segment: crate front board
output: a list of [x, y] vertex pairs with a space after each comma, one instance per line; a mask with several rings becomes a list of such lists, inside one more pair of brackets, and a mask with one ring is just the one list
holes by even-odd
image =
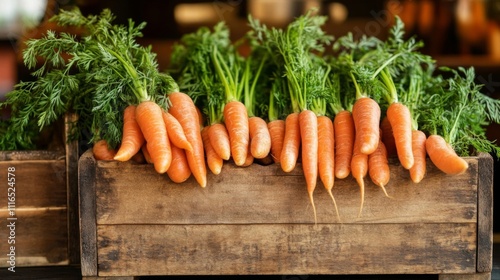
[[357, 217], [360, 199], [359, 188], [353, 178], [336, 180], [333, 192], [339, 208], [341, 222], [337, 219], [331, 199], [319, 182], [314, 194], [319, 223], [314, 224], [313, 212], [307, 195], [300, 165], [290, 173], [283, 173], [278, 165], [264, 166], [237, 167], [230, 163], [225, 164], [220, 175], [209, 175], [207, 188], [200, 188], [193, 178], [182, 184], [171, 183], [166, 175], [157, 174], [151, 165], [115, 162], [95, 161], [89, 150], [79, 160], [82, 275], [96, 277], [155, 275], [204, 275], [275, 274], [279, 275], [306, 274], [423, 274], [486, 276], [491, 272], [492, 219], [491, 215], [492, 159], [488, 154], [466, 158], [470, 166], [468, 172], [455, 176], [446, 176], [429, 162], [426, 178], [419, 184], [411, 183], [408, 172], [397, 164], [391, 164], [391, 180], [387, 187], [390, 199], [366, 177], [366, 197], [362, 217]]

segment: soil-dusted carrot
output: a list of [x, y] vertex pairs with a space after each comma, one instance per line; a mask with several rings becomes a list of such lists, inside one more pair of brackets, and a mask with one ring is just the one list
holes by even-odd
[[116, 151], [114, 149], [110, 149], [106, 141], [104, 140], [100, 140], [95, 143], [94, 144], [92, 149], [93, 153], [94, 156], [96, 160], [113, 160], [115, 155], [116, 155]]
[[253, 157], [259, 159], [266, 157], [269, 153], [271, 149], [271, 138], [267, 123], [262, 118], [257, 116], [254, 116], [249, 118], [248, 122], [249, 124], [250, 150]]
[[335, 209], [337, 216], [340, 220], [338, 208], [334, 197], [332, 191], [334, 184], [335, 176], [334, 172], [335, 168], [335, 149], [334, 128], [332, 120], [326, 116], [317, 116], [318, 126], [318, 168], [319, 176], [325, 188], [332, 199]]
[[220, 157], [224, 160], [229, 160], [231, 156], [231, 148], [229, 139], [229, 135], [225, 126], [223, 123], [216, 123], [209, 126], [208, 132], [208, 136], [210, 140], [211, 145], [215, 151], [218, 155]]
[[209, 130], [212, 128], [208, 127], [204, 127], [201, 131], [204, 147], [204, 152], [205, 150], [207, 164], [212, 173], [216, 175], [220, 174], [223, 164], [223, 160], [217, 153], [212, 146], [209, 136]]
[[272, 158], [275, 163], [279, 163], [280, 161], [282, 148], [285, 135], [285, 120], [281, 120], [277, 120], [271, 121], [267, 124], [271, 139], [271, 154]]
[[352, 109], [352, 113], [355, 129], [355, 142], [359, 142], [359, 151], [366, 155], [373, 153], [378, 146], [380, 134], [379, 129], [380, 115], [381, 113], [380, 108], [377, 102], [371, 98], [364, 96], [365, 97], [358, 98], [354, 104]]
[[181, 183], [186, 181], [191, 175], [191, 171], [188, 164], [186, 154], [186, 150], [178, 147], [171, 142], [172, 161], [170, 166], [167, 172], [168, 177], [175, 183]]
[[342, 110], [334, 116], [335, 158], [335, 176], [340, 179], [346, 178], [351, 172], [351, 163], [353, 152], [355, 136], [355, 132], [354, 123], [351, 112], [346, 110]]
[[224, 110], [224, 122], [228, 131], [231, 149], [231, 154], [234, 161], [236, 165], [240, 166], [244, 164], [246, 160], [248, 151], [249, 143], [249, 131], [248, 116], [247, 111], [245, 106], [242, 102], [238, 101], [231, 101], [225, 105]]
[[382, 139], [387, 151], [388, 157], [397, 156], [397, 153], [395, 141], [391, 125], [386, 115], [382, 120], [380, 125], [382, 136], [381, 134]]
[[442, 136], [438, 135], [430, 135], [426, 141], [426, 150], [429, 157], [436, 167], [442, 171], [447, 174], [460, 174], [465, 172], [468, 168], [468, 163], [462, 158], [457, 155], [453, 148]]
[[156, 171], [161, 174], [167, 171], [171, 163], [172, 157], [170, 144], [162, 114], [162, 110], [157, 103], [150, 101], [144, 101], [139, 104], [136, 109], [136, 120], [143, 134]]
[[355, 142], [354, 145], [352, 158], [351, 163], [351, 171], [352, 175], [356, 180], [360, 188], [360, 195], [361, 199], [359, 212], [358, 213], [358, 217], [360, 217], [363, 209], [364, 201], [365, 188], [364, 179], [368, 172], [368, 156], [360, 151], [361, 142]]
[[307, 190], [311, 204], [313, 207], [315, 221], [316, 223], [316, 211], [313, 198], [313, 193], [317, 183], [318, 173], [318, 130], [317, 117], [315, 113], [309, 110], [304, 110], [299, 115], [299, 123], [301, 140], [302, 150], [302, 166], [306, 184]]
[[185, 135], [185, 133], [181, 125], [176, 118], [169, 113], [163, 110], [163, 118], [166, 126], [168, 137], [170, 140], [172, 145], [174, 145], [189, 152], [192, 152], [192, 147]]
[[412, 130], [412, 146], [414, 158], [414, 165], [410, 169], [410, 174], [411, 180], [415, 183], [419, 183], [424, 177], [426, 173], [426, 159], [427, 155], [425, 142], [426, 142], [427, 137], [423, 131], [417, 130]]
[[390, 170], [387, 153], [384, 143], [380, 141], [376, 150], [372, 154], [368, 155], [368, 169], [369, 175], [373, 183], [378, 186], [382, 189], [385, 195], [389, 197], [385, 187], [388, 183], [390, 179]]
[[130, 105], [124, 110], [123, 117], [123, 128], [122, 139], [121, 144], [114, 158], [115, 160], [122, 161], [126, 161], [132, 158], [141, 148], [145, 140], [142, 132], [136, 120], [136, 105]]
[[167, 111], [174, 116], [180, 123], [185, 133], [186, 137], [194, 151], [186, 153], [188, 161], [192, 174], [195, 178], [201, 187], [205, 187], [207, 182], [206, 179], [206, 166], [203, 145], [203, 141], [201, 135], [201, 131], [199, 117], [196, 107], [191, 97], [184, 93], [178, 92], [173, 92], [168, 95], [168, 97], [172, 105]]
[[280, 161], [282, 170], [285, 172], [291, 172], [295, 168], [299, 154], [300, 147], [301, 143], [300, 128], [299, 123], [299, 113], [291, 113], [286, 117], [285, 124], [285, 133], [283, 143], [283, 148], [282, 148]]

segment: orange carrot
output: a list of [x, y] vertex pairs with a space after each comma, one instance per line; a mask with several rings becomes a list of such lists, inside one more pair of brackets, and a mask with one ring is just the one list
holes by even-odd
[[468, 163], [462, 158], [458, 156], [452, 147], [442, 136], [438, 135], [432, 135], [427, 138], [426, 143], [426, 150], [429, 157], [436, 167], [442, 171], [447, 174], [460, 174], [465, 172], [468, 168]]
[[252, 155], [250, 149], [251, 149], [249, 144], [248, 149], [249, 149], [247, 153], [247, 156], [244, 163], [240, 166], [243, 167], [247, 167], [253, 164], [255, 159]]
[[243, 103], [239, 101], [231, 101], [226, 104], [223, 111], [224, 119], [225, 124], [228, 131], [231, 149], [231, 154], [234, 161], [236, 165], [240, 166], [244, 164], [247, 158], [248, 149], [249, 143], [249, 129], [247, 109]]
[[387, 152], [386, 148], [384, 143], [380, 140], [377, 148], [372, 154], [368, 155], [368, 161], [369, 175], [373, 183], [378, 186], [382, 189], [385, 195], [389, 197], [385, 188], [388, 183], [390, 179], [390, 169], [388, 161]]
[[170, 166], [172, 157], [170, 144], [162, 114], [162, 110], [159, 105], [151, 101], [144, 101], [139, 104], [136, 109], [136, 119], [147, 143], [148, 150], [150, 153], [156, 171], [161, 174], [166, 172]]
[[387, 117], [391, 125], [394, 137], [398, 157], [401, 164], [405, 169], [410, 169], [414, 163], [412, 148], [412, 121], [410, 111], [408, 107], [401, 103], [394, 102], [389, 105], [387, 112]]
[[271, 155], [273, 160], [276, 164], [280, 162], [282, 148], [283, 146], [283, 142], [285, 134], [285, 121], [283, 120], [275, 120], [268, 123], [268, 129], [270, 134], [271, 140], [271, 151], [270, 155]]
[[193, 100], [187, 94], [179, 92], [169, 93], [169, 99], [172, 105], [169, 109], [169, 113], [173, 115], [180, 123], [186, 135], [187, 139], [193, 148], [193, 152], [187, 152], [186, 154], [191, 171], [201, 188], [206, 186], [206, 167], [204, 150], [202, 136], [201, 138], [200, 119], [199, 114]]
[[290, 113], [287, 117], [285, 121], [285, 133], [283, 143], [283, 148], [282, 148], [280, 161], [283, 172], [290, 172], [295, 168], [299, 154], [300, 145], [301, 139], [299, 121], [299, 113]]
[[253, 157], [260, 159], [265, 157], [269, 154], [271, 147], [271, 138], [267, 124], [261, 117], [254, 116], [249, 118], [248, 123], [249, 124], [250, 150]]
[[168, 136], [171, 142], [171, 145], [174, 145], [189, 152], [192, 152], [192, 147], [186, 137], [183, 129], [181, 125], [178, 120], [169, 113], [163, 110], [163, 117], [166, 127]]
[[145, 142], [141, 148], [141, 150], [144, 156], [146, 162], [150, 164], [153, 164], [153, 161], [149, 152], [147, 148], [147, 144]]
[[337, 215], [340, 220], [339, 214], [336, 202], [332, 192], [332, 189], [334, 185], [334, 177], [335, 179], [334, 170], [335, 162], [334, 160], [335, 156], [334, 129], [333, 122], [329, 117], [325, 116], [317, 116], [318, 128], [318, 168], [319, 176], [325, 188], [332, 199]]
[[172, 160], [171, 164], [167, 172], [168, 177], [175, 183], [181, 183], [186, 181], [191, 175], [191, 171], [188, 164], [185, 150], [175, 145], [171, 141]]
[[208, 126], [208, 136], [210, 140], [211, 145], [215, 151], [218, 155], [220, 157], [224, 160], [229, 160], [231, 156], [230, 144], [229, 137], [227, 130], [224, 124], [220, 123], [216, 123]]
[[394, 137], [392, 128], [388, 118], [385, 116], [382, 120], [380, 125], [382, 136], [381, 134], [382, 139], [387, 151], [388, 157], [396, 156], [397, 154], [396, 145]]
[[217, 153], [214, 149], [211, 143], [209, 136], [209, 130], [212, 129], [209, 126], [202, 128], [201, 133], [202, 137], [205, 151], [207, 164], [212, 173], [216, 175], [220, 174], [223, 164], [223, 160]]
[[136, 120], [136, 106], [130, 105], [125, 108], [123, 118], [123, 128], [122, 139], [120, 147], [115, 155], [114, 159], [120, 161], [127, 161], [133, 157], [141, 148], [145, 140], [141, 130]]
[[355, 128], [355, 142], [359, 142], [359, 151], [364, 154], [367, 155], [371, 154], [376, 149], [379, 142], [379, 137], [380, 114], [381, 114], [379, 105], [376, 101], [368, 97], [362, 97], [357, 99], [353, 106], [352, 112]]
[[299, 115], [299, 120], [300, 134], [302, 146], [302, 166], [307, 188], [308, 195], [313, 208], [315, 223], [317, 223], [317, 217], [313, 197], [313, 193], [316, 186], [318, 173], [318, 127], [316, 114], [310, 110], [303, 110]]
[[361, 142], [356, 142], [355, 140], [351, 164], [351, 169], [352, 175], [356, 180], [360, 188], [360, 192], [361, 200], [358, 216], [359, 218], [361, 215], [364, 202], [364, 190], [365, 188], [364, 183], [364, 179], [368, 171], [368, 156], [360, 151]]
[[335, 115], [334, 122], [334, 127], [335, 135], [334, 133], [335, 149], [335, 176], [340, 179], [346, 178], [350, 174], [351, 170], [351, 162], [353, 151], [355, 132], [354, 123], [352, 118], [352, 114], [348, 111], [344, 110]]
[[410, 177], [414, 183], [418, 183], [424, 178], [426, 171], [426, 158], [427, 154], [425, 144], [427, 138], [424, 132], [417, 130], [412, 130], [412, 146], [414, 158], [414, 165], [410, 169]]
[[116, 151], [114, 149], [110, 149], [106, 141], [104, 140], [100, 140], [95, 143], [94, 144], [92, 149], [93, 153], [94, 156], [96, 160], [113, 160], [115, 155], [116, 155]]

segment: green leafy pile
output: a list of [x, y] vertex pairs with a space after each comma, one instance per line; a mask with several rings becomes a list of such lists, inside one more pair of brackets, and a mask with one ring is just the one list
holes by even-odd
[[84, 132], [89, 133], [88, 142], [93, 143], [104, 138], [112, 149], [121, 141], [123, 120], [123, 110], [127, 105], [136, 104], [146, 100], [152, 100], [167, 109], [167, 93], [178, 90], [177, 84], [170, 76], [159, 71], [156, 59], [156, 54], [152, 52], [150, 47], [144, 47], [137, 43], [136, 38], [142, 36], [141, 30], [145, 27], [145, 22], [136, 26], [131, 19], [126, 26], [113, 24], [114, 16], [107, 8], [98, 15], [85, 16], [76, 8], [70, 11], [63, 10], [50, 20], [61, 26], [73, 26], [82, 29], [83, 35], [78, 37], [69, 33], [48, 31], [44, 37], [27, 41], [23, 57], [25, 65], [33, 71], [34, 80], [18, 83], [12, 92], [8, 93], [6, 101], [1, 103], [1, 107], [10, 107], [11, 117], [0, 124], [0, 150], [33, 149], [37, 132], [52, 124], [68, 112], [75, 112], [79, 117], [70, 136], [71, 139], [81, 139]]

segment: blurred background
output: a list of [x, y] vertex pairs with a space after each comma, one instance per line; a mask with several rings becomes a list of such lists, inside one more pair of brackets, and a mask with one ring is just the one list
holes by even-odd
[[[484, 84], [483, 92], [495, 98], [500, 98], [500, 0], [374, 0], [370, 1], [352, 0], [335, 1], [331, 0], [146, 0], [139, 1], [122, 0], [0, 0], [0, 100], [18, 81], [30, 79], [29, 71], [22, 64], [22, 45], [27, 39], [41, 37], [46, 30], [57, 28], [46, 20], [59, 10], [77, 6], [86, 14], [97, 14], [104, 8], [109, 8], [117, 17], [116, 23], [123, 23], [130, 18], [137, 22], [148, 22], [141, 43], [152, 46], [158, 57], [160, 68], [168, 67], [171, 45], [184, 34], [195, 30], [201, 26], [211, 26], [221, 20], [226, 21], [230, 27], [233, 39], [239, 39], [247, 30], [246, 21], [249, 13], [269, 25], [278, 27], [284, 26], [296, 17], [313, 7], [317, 8], [318, 13], [330, 16], [325, 27], [326, 31], [336, 37], [352, 32], [356, 37], [364, 35], [374, 36], [384, 39], [395, 17], [399, 16], [405, 24], [407, 36], [415, 36], [426, 44], [422, 52], [432, 55], [439, 65], [452, 67], [465, 66], [473, 66], [476, 70], [478, 83]], [[491, 124], [488, 129], [488, 137], [493, 140], [500, 140], [500, 126]], [[499, 169], [499, 161], [495, 158], [496, 179], [495, 184], [497, 190], [500, 178]], [[500, 232], [500, 223], [495, 223], [495, 232]]]

